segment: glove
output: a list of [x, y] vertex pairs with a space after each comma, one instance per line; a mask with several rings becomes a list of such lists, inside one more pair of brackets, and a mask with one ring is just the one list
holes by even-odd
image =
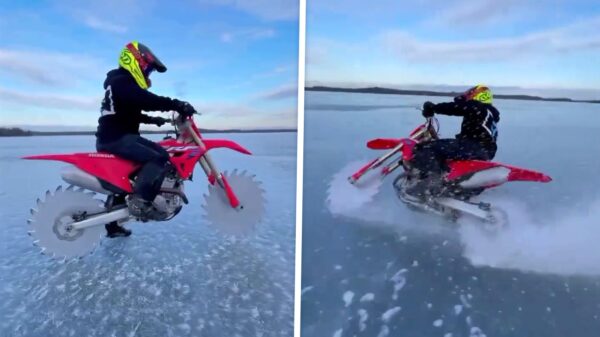
[[434, 115], [434, 110], [435, 104], [429, 101], [428, 101], [423, 104], [422, 115], [427, 118], [435, 116]]
[[167, 119], [160, 117], [150, 117], [150, 123], [159, 126], [159, 127], [163, 125], [167, 122]]
[[174, 100], [175, 105], [175, 109], [174, 110], [184, 117], [189, 117], [193, 115], [196, 111], [193, 106], [189, 103], [184, 101]]

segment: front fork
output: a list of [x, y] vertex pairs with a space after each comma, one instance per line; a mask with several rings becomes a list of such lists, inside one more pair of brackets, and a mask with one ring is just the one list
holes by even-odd
[[[402, 149], [403, 145], [402, 143], [391, 150], [386, 154], [370, 162], [363, 167], [351, 176], [348, 179], [351, 184], [355, 184], [361, 177], [371, 170], [376, 168], [382, 165]], [[403, 165], [398, 161], [385, 166], [381, 169], [381, 178], [385, 177]], [[409, 137], [414, 140], [420, 139], [419, 142], [431, 139], [437, 138], [432, 136], [427, 136], [423, 130], [421, 130]]]
[[[208, 152], [207, 152], [199, 159], [199, 163], [206, 175], [210, 184], [214, 186], [216, 182], [225, 192], [231, 207], [237, 210], [241, 206], [240, 202], [233, 190], [227, 181], [225, 177], [217, 168]], [[205, 145], [200, 137], [194, 132], [190, 132], [191, 135], [194, 141], [198, 146], [205, 147]]]

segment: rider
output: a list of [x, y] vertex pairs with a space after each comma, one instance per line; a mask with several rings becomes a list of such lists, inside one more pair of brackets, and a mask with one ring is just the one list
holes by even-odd
[[[173, 110], [184, 116], [190, 116], [196, 112], [192, 105], [187, 102], [156, 95], [146, 90], [151, 86], [150, 75], [154, 70], [163, 73], [168, 69], [149, 48], [143, 44], [133, 40], [124, 47], [119, 58], [119, 67], [108, 72], [104, 83], [105, 95], [101, 105], [101, 116], [98, 121], [96, 148], [100, 151], [112, 153], [120, 157], [142, 164], [134, 188], [134, 196], [131, 201], [140, 214], [144, 214], [153, 209], [152, 202], [157, 195], [167, 170], [169, 162], [169, 154], [159, 145], [140, 136], [139, 129], [140, 123], [162, 125], [167, 121], [160, 117], [153, 117], [142, 113], [142, 111], [169, 111]], [[115, 221], [106, 225], [107, 237], [129, 236], [131, 231], [120, 226]]]
[[455, 139], [441, 139], [417, 144], [414, 149], [414, 156], [412, 160], [413, 168], [417, 169], [419, 179], [417, 183], [405, 191], [410, 195], [421, 198], [427, 193], [434, 195], [441, 189], [443, 171], [447, 170], [446, 160], [491, 160], [495, 155], [497, 148], [496, 142], [498, 133], [497, 126], [499, 119], [499, 112], [492, 104], [492, 92], [487, 86], [479, 84], [469, 89], [462, 94], [454, 98], [454, 102], [441, 103], [437, 104], [428, 101], [423, 104], [423, 117], [432, 117], [435, 113], [446, 115], [463, 117], [460, 133], [456, 135]]

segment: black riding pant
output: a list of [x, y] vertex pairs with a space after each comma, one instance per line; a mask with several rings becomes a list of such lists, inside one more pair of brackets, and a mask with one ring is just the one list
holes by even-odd
[[448, 169], [446, 162], [449, 160], [490, 160], [494, 157], [496, 150], [496, 146], [485, 146], [476, 141], [463, 139], [441, 139], [417, 144], [414, 149], [414, 156], [411, 162], [414, 168], [418, 169], [422, 174], [421, 179], [432, 173], [437, 174], [441, 174]]
[[119, 157], [133, 161], [142, 164], [142, 168], [139, 170], [134, 188], [134, 193], [147, 201], [153, 201], [159, 192], [166, 173], [167, 165], [169, 162], [169, 154], [159, 145], [136, 134], [128, 134], [123, 136], [116, 141], [108, 143], [103, 143], [97, 142], [96, 146], [97, 150], [111, 153]]

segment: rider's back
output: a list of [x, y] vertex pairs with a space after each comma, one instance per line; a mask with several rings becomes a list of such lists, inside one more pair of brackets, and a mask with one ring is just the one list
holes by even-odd
[[149, 111], [167, 111], [174, 108], [174, 103], [172, 99], [156, 95], [139, 87], [135, 80], [128, 71], [122, 68], [118, 68], [108, 72], [107, 77], [104, 83], [105, 95], [101, 107], [102, 116], [98, 120], [99, 123], [96, 134], [98, 141], [103, 143], [115, 141], [127, 134], [139, 134], [139, 125], [146, 116], [142, 114], [142, 110]]

